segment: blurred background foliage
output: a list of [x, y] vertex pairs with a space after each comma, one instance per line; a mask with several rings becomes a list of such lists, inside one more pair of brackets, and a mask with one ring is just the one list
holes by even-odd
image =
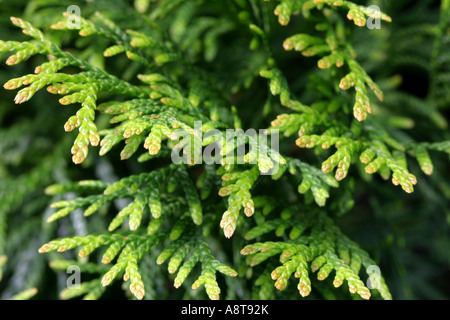
[[[72, 165], [70, 158], [70, 146], [75, 136], [63, 132], [63, 124], [72, 113], [71, 107], [58, 105], [57, 98], [41, 91], [30, 101], [21, 106], [13, 103], [15, 93], [2, 89], [0, 104], [0, 256], [8, 255], [8, 262], [1, 261], [0, 299], [8, 299], [27, 289], [38, 287], [37, 298], [56, 299], [66, 284], [67, 274], [63, 271], [55, 271], [48, 264], [60, 254], [39, 255], [37, 250], [43, 244], [56, 237], [94, 233], [105, 228], [103, 215], [93, 215], [88, 225], [79, 211], [61, 220], [59, 224], [47, 224], [45, 220], [51, 212], [47, 205], [55, 200], [44, 194], [45, 187], [53, 183], [95, 178], [109, 181], [145, 170], [148, 163], [120, 162], [118, 154], [113, 152], [107, 157], [100, 157], [92, 153], [81, 166]], [[435, 152], [431, 154], [436, 173], [429, 177], [422, 174], [416, 163], [410, 163], [411, 172], [418, 177], [419, 182], [413, 194], [407, 194], [376, 176], [360, 175], [347, 179], [335, 193], [352, 191], [355, 205], [349, 212], [338, 210], [339, 204], [331, 202], [343, 232], [357, 242], [379, 262], [394, 299], [450, 299], [450, 263], [450, 175], [448, 154]], [[450, 140], [448, 122], [450, 111], [450, 16], [441, 15], [439, 0], [355, 1], [366, 5], [375, 4], [392, 17], [392, 23], [383, 23], [380, 30], [353, 29], [349, 36], [358, 54], [358, 60], [385, 92], [384, 108], [376, 108], [373, 116], [384, 120], [394, 135], [407, 135], [418, 141], [428, 142]], [[138, 74], [140, 65], [121, 56], [106, 61], [102, 54], [108, 45], [107, 40], [97, 37], [79, 38], [75, 32], [54, 32], [49, 28], [71, 4], [82, 7], [82, 16], [100, 11], [125, 29], [139, 23], [134, 6], [146, 1], [105, 0], [87, 1], [53, 0], [0, 0], [0, 32], [2, 40], [21, 40], [26, 38], [10, 23], [9, 16], [17, 16], [31, 22], [61, 44], [93, 64], [130, 81]], [[261, 52], [247, 50], [253, 35], [244, 28], [227, 32], [228, 25], [223, 24], [215, 37], [205, 32], [204, 42], [187, 48], [188, 59], [209, 69], [228, 86], [236, 88], [233, 102], [241, 112], [245, 127], [263, 127], [268, 125], [259, 114], [267, 98], [266, 80], [257, 77], [257, 73], [267, 58]], [[323, 86], [326, 95], [327, 75], [318, 71], [314, 60], [282, 51], [282, 42], [288, 32], [306, 25], [300, 15], [284, 28], [274, 21], [268, 21], [273, 34], [269, 41], [280, 67], [289, 81], [291, 88], [302, 101], [309, 102], [316, 98], [308, 88]], [[150, 259], [143, 260], [149, 267], [144, 280], [158, 282], [148, 287], [149, 293], [165, 299], [196, 297], [192, 292], [172, 289], [167, 273]], [[36, 56], [14, 67], [4, 65], [7, 54], [1, 54], [0, 83], [29, 72], [45, 58]], [[171, 24], [171, 16], [160, 13], [167, 28], [173, 31], [175, 40], [182, 45], [186, 36]], [[223, 4], [219, 1], [205, 7], [197, 15], [220, 16]], [[227, 279], [228, 290], [239, 290], [241, 297], [251, 297], [251, 290], [245, 282], [233, 284]], [[108, 290], [104, 297], [126, 297], [118, 283], [116, 290]], [[266, 105], [264, 114], [278, 114], [277, 106]], [[77, 259], [73, 253], [64, 253], [66, 259]], [[230, 251], [238, 253], [241, 248], [237, 247]], [[228, 246], [237, 246], [232, 240]], [[233, 15], [233, 9], [225, 13]], [[240, 78], [229, 78], [237, 74]]]

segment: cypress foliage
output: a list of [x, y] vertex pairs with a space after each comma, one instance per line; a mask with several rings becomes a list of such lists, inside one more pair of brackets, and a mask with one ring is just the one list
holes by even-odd
[[[450, 1], [423, 1], [271, 0], [143, 0], [51, 1], [0, 0], [0, 47], [2, 92], [0, 118], [0, 297], [4, 299], [56, 298], [199, 299], [348, 299], [445, 298], [449, 295], [440, 278], [448, 276], [449, 212], [450, 187], [448, 180], [450, 137], [447, 118], [450, 104]], [[79, 288], [67, 286], [68, 269], [81, 273]]]

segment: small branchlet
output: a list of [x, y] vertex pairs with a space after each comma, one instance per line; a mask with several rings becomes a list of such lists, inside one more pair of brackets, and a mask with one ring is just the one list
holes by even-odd
[[247, 217], [251, 216], [255, 213], [254, 204], [250, 192], [250, 191], [260, 174], [257, 167], [252, 167], [254, 168], [241, 172], [237, 171], [233, 172], [227, 172], [222, 175], [223, 186], [219, 191], [219, 195], [223, 197], [228, 196], [228, 208], [223, 214], [220, 226], [224, 231], [225, 236], [229, 238], [232, 236], [237, 226], [237, 222], [240, 210], [244, 207], [244, 212]]
[[[108, 286], [117, 276], [120, 272], [125, 272], [124, 277], [125, 282], [131, 279], [130, 290], [138, 299], [142, 299], [145, 293], [144, 288], [138, 268], [137, 263], [150, 248], [158, 243], [159, 238], [155, 236], [141, 235], [134, 234], [125, 236], [117, 234], [106, 234], [97, 236], [92, 235], [81, 237], [66, 238], [52, 241], [42, 246], [39, 250], [40, 253], [45, 253], [53, 251], [63, 252], [78, 247], [83, 246], [79, 253], [81, 257], [88, 256], [96, 249], [102, 246], [109, 246], [103, 257], [103, 263], [110, 263], [118, 254], [118, 259], [116, 264], [106, 272], [101, 281], [103, 287]], [[91, 292], [94, 286], [100, 284], [96, 281], [87, 283], [81, 286], [86, 290], [82, 290], [80, 294]], [[70, 290], [62, 292], [63, 298], [69, 298], [73, 297], [74, 292]]]
[[190, 234], [193, 237], [188, 237], [185, 235], [171, 243], [157, 258], [157, 263], [161, 264], [170, 258], [168, 265], [168, 271], [172, 274], [177, 273], [174, 281], [174, 285], [177, 289], [183, 284], [197, 263], [201, 264], [202, 271], [200, 276], [192, 285], [192, 289], [196, 289], [204, 285], [209, 298], [215, 300], [219, 300], [220, 290], [216, 278], [216, 273], [218, 272], [231, 277], [237, 276], [237, 272], [219, 261], [213, 256], [212, 251], [207, 241], [203, 237], [194, 235]]
[[[347, 281], [350, 293], [357, 294], [364, 299], [369, 299], [371, 295], [369, 288], [367, 288], [359, 277], [360, 267], [363, 260], [365, 266], [375, 265], [365, 252], [345, 236], [340, 231], [325, 214], [307, 212], [308, 216], [315, 221], [312, 227], [305, 225], [301, 226], [303, 232], [309, 229], [310, 237], [306, 234], [287, 242], [257, 242], [246, 246], [241, 250], [241, 254], [248, 256], [248, 263], [252, 266], [257, 265], [279, 253], [281, 265], [272, 271], [271, 276], [275, 281], [274, 286], [279, 290], [285, 289], [292, 274], [299, 279], [298, 288], [299, 292], [302, 297], [308, 296], [312, 290], [309, 269], [313, 273], [317, 272], [318, 280], [324, 281], [334, 269], [336, 273], [333, 283], [335, 287], [340, 287], [345, 279]], [[259, 236], [273, 228], [264, 229], [259, 226], [249, 232], [250, 238]], [[384, 299], [391, 299], [390, 293], [384, 285], [380, 290]], [[281, 222], [274, 221], [265, 223], [269, 227]], [[383, 278], [380, 282], [385, 283]], [[351, 261], [349, 252], [351, 252]]]

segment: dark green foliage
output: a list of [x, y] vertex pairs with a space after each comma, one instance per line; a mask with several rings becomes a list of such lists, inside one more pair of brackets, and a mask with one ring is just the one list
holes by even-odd
[[[446, 299], [449, 256], [449, 174], [450, 136], [448, 128], [450, 97], [450, 0], [430, 1], [262, 0], [118, 0], [78, 1], [79, 20], [68, 11], [71, 1], [35, 0], [0, 0], [0, 46], [2, 94], [0, 105], [0, 298], [4, 299], [54, 298], [113, 299]], [[67, 287], [68, 270], [75, 266], [82, 273], [80, 288]], [[228, 135], [230, 128], [243, 135]], [[371, 28], [376, 20], [381, 28]]]

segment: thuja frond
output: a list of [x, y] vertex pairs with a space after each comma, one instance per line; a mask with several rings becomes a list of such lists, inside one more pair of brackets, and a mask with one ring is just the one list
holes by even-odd
[[233, 172], [222, 174], [223, 186], [219, 191], [219, 196], [228, 196], [228, 209], [224, 213], [220, 225], [223, 230], [226, 237], [230, 238], [236, 229], [237, 221], [241, 208], [244, 208], [244, 212], [247, 217], [252, 216], [255, 210], [254, 207], [254, 203], [251, 197], [250, 190], [253, 186], [259, 176], [259, 172], [256, 167], [242, 172]]
[[[130, 280], [130, 291], [139, 299], [143, 298], [145, 291], [138, 268], [138, 263], [142, 256], [158, 242], [158, 238], [155, 236], [132, 234], [128, 235], [110, 234], [102, 235], [91, 235], [83, 237], [77, 237], [54, 240], [42, 246], [38, 251], [44, 253], [54, 251], [62, 252], [82, 246], [84, 247], [78, 252], [81, 257], [89, 256], [93, 251], [103, 246], [109, 246], [103, 255], [102, 262], [108, 264], [117, 257], [117, 262], [104, 275], [101, 281], [102, 286], [108, 286], [119, 274], [123, 276], [124, 281]], [[85, 285], [85, 292], [90, 291], [95, 283], [90, 283]]]
[[[356, 140], [361, 134], [359, 129], [350, 133], [354, 136], [349, 139], [348, 132], [342, 132], [343, 136], [339, 137], [342, 128], [330, 126], [334, 121], [325, 114], [320, 113], [291, 99], [291, 95], [286, 81], [278, 69], [263, 70], [260, 75], [270, 79], [270, 89], [272, 94], [280, 96], [280, 103], [302, 113], [296, 113], [279, 115], [276, 120], [272, 121], [272, 128], [280, 129], [286, 137], [296, 132], [300, 137], [296, 142], [299, 147], [313, 148], [317, 146], [327, 149], [335, 145], [338, 151], [322, 163], [322, 172], [327, 173], [337, 168], [335, 178], [339, 181], [346, 177], [353, 159], [360, 156], [362, 163], [369, 164], [366, 168], [366, 172], [371, 174], [377, 172], [379, 168], [384, 166], [393, 171], [393, 183], [396, 185], [400, 184], [405, 191], [412, 192], [416, 179], [405, 167], [398, 164], [383, 143], [402, 149], [401, 143], [397, 142], [386, 133], [372, 147], [363, 141]], [[322, 24], [316, 28], [326, 33], [326, 37], [317, 37], [306, 34], [293, 35], [284, 41], [284, 49], [300, 51], [303, 55], [308, 56], [320, 55], [325, 56], [318, 61], [319, 68], [326, 69], [331, 67], [340, 68], [347, 64], [350, 71], [345, 77], [340, 80], [339, 86], [343, 91], [355, 86], [356, 94], [356, 102], [353, 108], [355, 117], [360, 121], [366, 120], [367, 114], [373, 111], [366, 87], [370, 88], [381, 101], [384, 96], [380, 89], [367, 74], [361, 66], [355, 59], [355, 51], [347, 44], [341, 48], [342, 36], [337, 30], [342, 28], [338, 25], [335, 29], [326, 24]], [[279, 13], [285, 10], [290, 15], [291, 2], [285, 1], [275, 11]], [[364, 15], [359, 12], [355, 24], [365, 25]], [[311, 134], [327, 124], [329, 129], [321, 135]], [[375, 162], [369, 163], [372, 159], [367, 157], [370, 152], [378, 156]], [[348, 16], [353, 16], [355, 8], [350, 3], [351, 11]], [[334, 2], [335, 6], [349, 5], [349, 3], [340, 3]], [[325, 1], [316, 3], [323, 3], [332, 4]], [[325, 203], [320, 200], [321, 206]], [[370, 141], [376, 138], [372, 136]], [[376, 134], [380, 135], [379, 129]]]
[[[322, 69], [341, 68], [346, 64], [350, 72], [344, 77], [340, 81], [339, 87], [344, 90], [354, 87], [356, 92], [354, 108], [353, 106], [354, 116], [360, 121], [366, 120], [368, 113], [372, 113], [373, 109], [368, 94], [368, 87], [375, 93], [379, 100], [383, 100], [383, 94], [379, 87], [369, 76], [356, 60], [356, 53], [349, 43], [345, 43], [345, 37], [340, 30], [342, 30], [342, 22], [338, 21], [335, 27], [329, 23], [318, 23], [315, 28], [321, 32], [325, 32], [325, 36], [315, 36], [308, 34], [298, 34], [291, 36], [284, 41], [283, 46], [285, 50], [293, 50], [301, 52], [305, 57], [322, 56], [317, 65]], [[348, 9], [347, 18], [354, 21], [357, 26], [366, 26], [366, 16], [373, 18], [382, 19], [386, 21], [392, 21], [389, 17], [383, 13], [372, 9], [357, 5], [349, 1], [295, 1], [287, 0], [280, 3], [275, 10], [275, 14], [278, 15], [280, 24], [285, 25], [289, 23], [291, 14], [295, 12], [302, 12], [304, 16], [308, 16], [311, 9], [317, 9], [325, 11], [323, 5], [338, 7], [344, 7]], [[271, 89], [273, 94], [282, 92], [280, 97], [283, 105], [289, 98], [289, 92], [285, 89], [286, 83], [277, 76], [278, 86], [282, 87], [284, 91], [274, 90], [276, 83], [274, 78], [271, 83]], [[271, 77], [275, 76], [264, 72], [264, 77]], [[331, 16], [331, 13], [326, 13], [325, 16]]]
[[[23, 32], [35, 40], [21, 43], [13, 41], [0, 42], [0, 48], [1, 52], [14, 51], [18, 52], [8, 58], [8, 65], [15, 65], [32, 55], [39, 54], [51, 55], [56, 58], [36, 68], [35, 73], [12, 79], [5, 84], [4, 88], [10, 90], [19, 88], [25, 85], [29, 85], [17, 93], [15, 100], [17, 104], [25, 103], [38, 91], [47, 86], [47, 90], [52, 93], [66, 95], [58, 101], [64, 105], [76, 103], [81, 103], [81, 107], [75, 115], [69, 118], [64, 127], [67, 132], [79, 127], [79, 133], [72, 148], [73, 159], [74, 163], [82, 163], [88, 154], [88, 145], [97, 146], [100, 142], [100, 137], [94, 122], [97, 96], [99, 92], [104, 91], [124, 94], [133, 97], [142, 97], [148, 94], [145, 89], [132, 85], [89, 64], [64, 51], [44, 36], [41, 31], [35, 28], [29, 23], [18, 18], [11, 18], [13, 24], [21, 28]], [[58, 71], [68, 66], [79, 67], [82, 71], [77, 74], [67, 74]]]
[[[317, 273], [318, 280], [323, 281], [329, 276], [331, 272], [335, 270], [334, 287], [340, 287], [346, 280], [350, 293], [356, 293], [364, 299], [369, 299], [371, 295], [369, 288], [364, 284], [359, 275], [362, 265], [367, 269], [371, 266], [376, 266], [375, 262], [362, 250], [342, 233], [325, 214], [321, 212], [308, 211], [297, 215], [300, 223], [294, 225], [290, 235], [291, 240], [285, 242], [281, 241], [277, 242], [270, 241], [253, 243], [246, 246], [242, 249], [241, 253], [248, 256], [247, 262], [253, 267], [276, 255], [280, 255], [279, 262], [282, 264], [271, 272], [272, 280], [276, 280], [274, 285], [279, 290], [284, 290], [288, 284], [290, 277], [294, 274], [295, 278], [299, 279], [297, 289], [302, 297], [308, 296], [312, 291], [311, 285], [310, 272]], [[285, 225], [294, 224], [289, 220], [272, 220], [260, 225], [250, 230], [246, 235], [247, 241], [261, 236], [275, 229], [279, 235], [283, 234], [281, 227]], [[377, 288], [384, 300], [392, 298], [382, 276]]]
[[331, 177], [318, 169], [297, 159], [293, 159], [289, 163], [289, 172], [295, 176], [300, 169], [303, 178], [301, 183], [298, 187], [298, 192], [302, 194], [311, 191], [314, 197], [316, 203], [320, 206], [324, 206], [327, 198], [329, 197], [329, 187], [337, 188], [339, 183]]
[[[10, 19], [28, 38], [23, 41], [0, 41], [0, 54], [7, 53], [6, 64], [21, 71], [36, 63], [34, 74], [5, 76], [5, 90], [18, 90], [13, 102], [19, 104], [36, 102], [38, 118], [0, 129], [0, 278], [22, 275], [7, 266], [21, 262], [14, 254], [26, 242], [42, 243], [39, 253], [64, 252], [79, 248], [77, 261], [74, 256], [40, 255], [40, 266], [47, 256], [55, 273], [75, 265], [90, 279], [60, 292], [61, 299], [99, 299], [119, 276], [128, 282], [127, 299], [174, 297], [173, 291], [191, 298], [192, 290], [204, 286], [208, 297], [216, 301], [225, 290], [228, 296], [273, 299], [290, 289], [292, 276], [298, 279], [297, 289], [301, 297], [312, 297], [318, 291], [326, 297], [352, 292], [351, 298], [393, 298], [383, 276], [372, 277], [371, 270], [380, 270], [369, 254], [347, 236], [337, 219], [364, 204], [377, 211], [379, 184], [367, 176], [376, 173], [411, 194], [419, 180], [445, 166], [438, 153], [450, 154], [448, 127], [443, 111], [448, 101], [449, 60], [445, 45], [450, 7], [448, 0], [442, 1], [439, 26], [429, 23], [404, 29], [366, 33], [375, 20], [388, 29], [392, 18], [376, 8], [344, 0], [214, 1], [161, 0], [113, 1], [87, 1], [74, 31], [67, 12], [46, 26], [41, 18], [37, 29], [31, 16]], [[429, 93], [425, 99], [402, 89], [395, 71], [385, 69], [408, 65], [430, 73]], [[60, 97], [60, 105], [78, 105], [64, 124], [65, 132], [79, 131], [57, 142], [59, 121], [36, 94], [43, 89]], [[52, 202], [41, 227], [42, 205], [27, 202], [43, 189]], [[27, 11], [39, 17], [41, 6], [52, 13], [59, 10], [44, 1], [32, 1]], [[389, 38], [399, 42], [391, 56], [384, 53], [385, 45], [371, 51], [381, 40]], [[445, 202], [449, 186], [437, 178], [429, 183], [439, 185], [433, 194], [443, 194], [439, 205]], [[415, 34], [435, 40], [432, 52], [427, 45], [419, 46]], [[18, 111], [0, 108], [0, 123], [10, 119]], [[72, 162], [83, 167], [67, 166], [62, 155], [71, 146]], [[37, 287], [38, 280], [27, 277], [23, 289]], [[366, 48], [358, 47], [361, 35], [374, 41]], [[37, 126], [50, 135], [41, 145], [34, 138], [42, 133]], [[31, 298], [37, 292], [33, 289], [18, 294], [16, 298]], [[224, 290], [217, 273], [225, 274]], [[401, 200], [394, 200], [392, 206], [401, 207]], [[382, 244], [393, 242], [391, 233]], [[24, 216], [9, 213], [22, 210]], [[22, 268], [26, 271], [33, 267], [31, 263]], [[7, 293], [20, 291], [12, 286]], [[167, 262], [167, 270], [157, 267]], [[96, 147], [99, 158], [91, 154]], [[356, 201], [362, 192], [364, 201]], [[347, 290], [334, 290], [343, 285]]]
[[[82, 246], [79, 255], [84, 258], [89, 255], [95, 250], [104, 246], [108, 246], [102, 257], [102, 263], [108, 264], [117, 258], [117, 262], [110, 268], [90, 263], [80, 264], [72, 261], [56, 260], [51, 263], [52, 268], [64, 270], [71, 265], [79, 266], [81, 272], [96, 273], [104, 273], [102, 279], [97, 279], [81, 284], [81, 288], [73, 289], [69, 288], [60, 293], [65, 300], [81, 295], [86, 294], [85, 299], [98, 299], [104, 290], [100, 288], [107, 286], [118, 276], [123, 274], [124, 281], [130, 280], [130, 290], [138, 299], [142, 299], [145, 293], [145, 289], [138, 268], [138, 264], [143, 255], [161, 240], [156, 236], [132, 234], [126, 235], [112, 234], [114, 235], [104, 235], [67, 238], [51, 241], [40, 248], [39, 252], [48, 252], [55, 251], [62, 252]], [[202, 267], [201, 275], [192, 285], [193, 290], [204, 285], [208, 296], [212, 299], [218, 299], [220, 292], [215, 273], [220, 272], [229, 276], [235, 277], [238, 273], [215, 258], [206, 240], [199, 236], [189, 237], [189, 232], [170, 243], [168, 247], [159, 254], [156, 260], [157, 264], [161, 264], [170, 258], [168, 269], [169, 273], [178, 272], [173, 284], [176, 288], [180, 287], [191, 272], [196, 264], [200, 263]], [[187, 260], [181, 265], [183, 259]]]
[[358, 5], [351, 1], [340, 0], [336, 1], [330, 0], [303, 0], [299, 1], [289, 0], [280, 0], [280, 4], [276, 6], [274, 13], [278, 18], [278, 20], [281, 25], [285, 25], [289, 24], [292, 15], [300, 13], [308, 17], [313, 9], [324, 10], [324, 6], [341, 8], [345, 8], [347, 10], [347, 18], [355, 23], [355, 25], [362, 27], [366, 25], [366, 17], [377, 18], [390, 22], [391, 18], [385, 14], [368, 7]]
[[161, 252], [157, 259], [157, 264], [162, 264], [169, 259], [168, 268], [169, 273], [176, 274], [174, 281], [174, 285], [177, 289], [182, 285], [197, 263], [201, 264], [202, 271], [198, 279], [192, 285], [192, 289], [196, 289], [204, 285], [208, 297], [213, 300], [218, 300], [221, 291], [216, 280], [216, 273], [219, 272], [225, 275], [233, 277], [237, 276], [237, 272], [215, 258], [212, 251], [207, 242], [202, 236], [194, 235], [190, 234], [189, 238], [185, 235], [169, 244], [167, 248]]
[[[161, 191], [163, 187], [168, 188], [172, 193], [174, 190], [172, 186], [173, 179], [179, 179], [183, 181], [182, 188], [185, 194], [185, 201], [182, 202], [187, 206], [194, 224], [200, 225], [202, 221], [202, 210], [198, 194], [195, 190], [185, 169], [181, 168], [169, 167], [147, 173], [143, 173], [139, 175], [133, 175], [110, 184], [106, 184], [99, 181], [84, 181], [63, 185], [55, 185], [49, 186], [46, 190], [47, 194], [51, 195], [68, 192], [83, 191], [83, 192], [96, 190], [103, 191], [102, 193], [85, 197], [79, 197], [73, 200], [64, 200], [53, 203], [50, 207], [59, 209], [49, 217], [46, 221], [51, 222], [68, 215], [77, 209], [85, 207], [84, 216], [89, 216], [95, 213], [103, 206], [117, 199], [133, 198], [134, 200], [121, 210], [109, 224], [108, 230], [113, 231], [120, 227], [125, 220], [129, 219], [129, 229], [133, 231], [140, 227], [144, 212], [148, 211], [153, 219], [159, 219], [171, 208], [167, 202], [168, 207], [163, 209], [167, 204], [162, 204], [165, 200], [161, 195]], [[151, 222], [150, 228], [154, 227], [155, 222]]]

